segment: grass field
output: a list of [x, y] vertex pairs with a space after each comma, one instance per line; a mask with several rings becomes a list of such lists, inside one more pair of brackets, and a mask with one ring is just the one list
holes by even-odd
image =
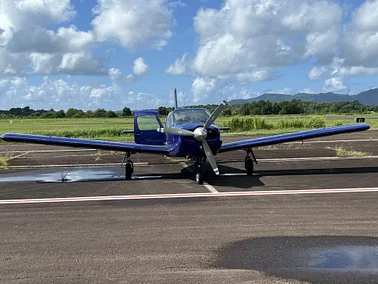
[[[127, 134], [122, 134], [121, 131], [127, 129], [133, 129], [133, 117], [128, 118], [83, 118], [61, 119], [0, 119], [0, 133], [11, 132], [54, 136], [73, 137], [109, 140], [123, 140], [128, 141], [133, 140], [133, 135]], [[216, 122], [218, 126], [228, 126], [232, 128], [232, 131], [223, 133], [222, 136], [238, 135], [243, 134], [247, 135], [252, 134], [260, 135], [277, 134], [285, 133], [308, 129], [346, 124], [354, 122], [354, 117], [366, 117], [366, 122], [370, 124], [372, 128], [378, 129], [378, 116], [353, 116], [337, 115], [315, 116], [300, 116], [280, 115], [282, 116], [236, 117], [220, 117]], [[164, 121], [164, 117], [160, 120]]]

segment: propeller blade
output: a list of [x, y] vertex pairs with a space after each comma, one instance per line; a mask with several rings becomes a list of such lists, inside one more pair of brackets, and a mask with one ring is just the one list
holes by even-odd
[[225, 101], [223, 101], [214, 111], [206, 122], [204, 126], [205, 129], [208, 129], [209, 127], [216, 119], [227, 105], [227, 102]]
[[174, 135], [187, 136], [193, 136], [195, 135], [194, 132], [179, 128], [158, 128], [157, 131], [161, 133], [174, 134]]
[[213, 154], [206, 140], [205, 139], [202, 143], [202, 145], [204, 149], [206, 156], [213, 170], [216, 175], [219, 175], [219, 170]]

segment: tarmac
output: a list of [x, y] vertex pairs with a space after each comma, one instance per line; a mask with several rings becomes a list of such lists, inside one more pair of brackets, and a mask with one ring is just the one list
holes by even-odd
[[[244, 151], [237, 151], [216, 155], [221, 174], [218, 178], [208, 168], [205, 185], [197, 185], [188, 161], [184, 159], [170, 159], [162, 156], [136, 154], [132, 156], [135, 167], [135, 175], [132, 181], [123, 180], [124, 168], [119, 165], [122, 159], [122, 153], [36, 145], [0, 143], [0, 155], [9, 157], [9, 169], [0, 171], [0, 283], [7, 283], [378, 283], [378, 273], [378, 143], [378, 131], [370, 130], [364, 132], [340, 135], [260, 148], [255, 151], [258, 162], [254, 176], [244, 174]], [[362, 157], [338, 157], [335, 150], [339, 148], [364, 152]], [[246, 136], [225, 138], [224, 142], [250, 138]]]

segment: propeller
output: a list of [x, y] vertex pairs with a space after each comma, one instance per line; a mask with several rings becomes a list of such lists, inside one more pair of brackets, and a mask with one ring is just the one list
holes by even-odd
[[178, 128], [158, 128], [157, 131], [161, 133], [165, 133], [189, 137], [194, 137], [194, 139], [201, 143], [206, 156], [215, 174], [219, 176], [219, 170], [213, 154], [207, 142], [207, 131], [209, 127], [213, 124], [216, 119], [227, 105], [227, 101], [223, 101], [213, 112], [210, 116], [206, 122], [203, 127], [199, 127], [192, 131], [187, 130]]

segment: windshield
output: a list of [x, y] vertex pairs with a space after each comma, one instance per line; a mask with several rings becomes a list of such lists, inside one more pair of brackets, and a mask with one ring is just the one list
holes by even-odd
[[205, 123], [208, 119], [210, 116], [209, 112], [203, 109], [182, 109], [180, 110], [175, 110], [172, 114], [172, 124], [176, 124], [195, 123]]

